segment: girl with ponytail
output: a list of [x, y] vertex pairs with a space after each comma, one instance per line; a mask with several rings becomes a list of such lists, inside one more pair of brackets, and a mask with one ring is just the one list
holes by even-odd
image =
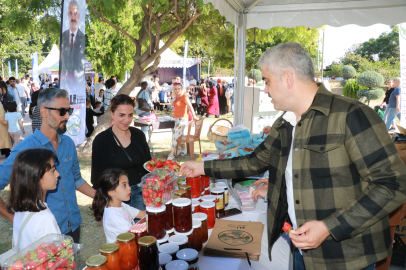
[[146, 215], [146, 210], [142, 211], [124, 203], [124, 201], [130, 200], [131, 194], [131, 189], [127, 174], [122, 169], [107, 169], [102, 174], [99, 180], [99, 185], [100, 189], [98, 189], [92, 203], [91, 209], [94, 213], [96, 221], [100, 221], [103, 220], [103, 227], [106, 237], [108, 243], [114, 243], [118, 235], [122, 233], [128, 232], [130, 228], [134, 223], [133, 219], [135, 218], [140, 219]]

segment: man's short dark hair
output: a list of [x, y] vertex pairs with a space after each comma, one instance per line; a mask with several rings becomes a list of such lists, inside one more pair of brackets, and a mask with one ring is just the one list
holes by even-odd
[[54, 78], [54, 81], [58, 81], [59, 79], [58, 78]]
[[17, 112], [17, 105], [15, 101], [11, 101], [13, 102], [7, 102], [6, 107], [7, 107], [7, 111], [10, 112]]
[[86, 105], [91, 104], [91, 101], [88, 97], [86, 100]]
[[113, 75], [113, 76], [110, 77], [110, 79], [116, 78], [117, 77]]
[[146, 81], [142, 81], [144, 82], [141, 82], [141, 89], [146, 89], [148, 87], [148, 83]]
[[109, 89], [113, 87], [116, 83], [113, 79], [108, 79], [105, 83], [106, 88]]
[[95, 107], [98, 107], [96, 106], [101, 105], [101, 102], [97, 101], [96, 103], [95, 101]]
[[9, 81], [14, 80], [15, 81], [16, 80], [15, 77], [11, 77], [10, 76]]

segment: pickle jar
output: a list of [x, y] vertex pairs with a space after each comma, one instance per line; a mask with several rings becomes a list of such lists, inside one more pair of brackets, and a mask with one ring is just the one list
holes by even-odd
[[165, 235], [162, 239], [158, 239], [157, 241], [158, 247], [161, 245], [166, 244], [164, 243], [168, 243], [169, 236], [170, 235], [166, 234]]
[[185, 232], [192, 230], [192, 211], [191, 200], [189, 199], [184, 198], [181, 198], [173, 200], [173, 205], [174, 223], [175, 233], [178, 232], [182, 233]]
[[224, 182], [220, 182], [216, 183], [216, 188], [223, 188], [224, 190], [225, 203], [225, 207], [227, 207], [229, 203], [229, 194], [228, 185]]
[[193, 269], [199, 269], [199, 265], [198, 261], [199, 261], [198, 253], [196, 250], [192, 249], [184, 249], [177, 252], [177, 257], [179, 260], [183, 260], [187, 262], [189, 266], [188, 270]]
[[166, 231], [167, 235], [170, 237], [174, 235], [175, 235], [174, 232], [174, 228], [171, 229]]
[[99, 255], [96, 255], [89, 257], [86, 262], [87, 268], [90, 270], [108, 270], [107, 263], [107, 259], [105, 256]]
[[165, 265], [167, 265], [171, 260], [172, 262], [172, 256], [166, 253], [159, 253], [159, 263], [162, 270], [166, 270]]
[[179, 250], [179, 246], [176, 244], [172, 243], [168, 243], [163, 245], [162, 245], [158, 247], [159, 251], [159, 252], [163, 253], [167, 253], [167, 254], [171, 255], [172, 259], [172, 260], [176, 260], [176, 254]]
[[225, 209], [224, 199], [225, 195], [224, 194], [224, 189], [222, 188], [212, 188], [211, 190], [211, 194], [215, 196], [216, 196], [216, 212], [223, 212]]
[[208, 229], [212, 229], [213, 228], [215, 224], [216, 217], [215, 202], [205, 201], [200, 204], [200, 210], [201, 212], [206, 214], [207, 215]]
[[188, 239], [188, 243], [190, 248], [193, 244], [193, 227], [192, 230], [191, 230], [188, 232], [183, 233], [177, 232], [175, 229], [175, 236], [177, 235], [186, 236]]
[[192, 195], [191, 186], [187, 184], [181, 184], [183, 185], [179, 185], [179, 189], [181, 190], [185, 190], [187, 193], [187, 198], [192, 199]]
[[192, 248], [198, 251], [201, 251], [202, 247], [202, 242], [203, 244], [202, 237], [202, 222], [198, 220], [194, 220], [193, 223], [193, 231], [192, 236], [193, 240], [192, 244]]
[[186, 183], [191, 186], [192, 198], [197, 199], [195, 198], [200, 198], [201, 194], [201, 188], [200, 177], [187, 177], [186, 179]]
[[107, 266], [108, 270], [121, 270], [119, 247], [118, 245], [113, 243], [108, 243], [110, 244], [103, 244], [99, 250], [100, 254], [106, 257], [107, 261]]
[[143, 236], [145, 237], [141, 237], [138, 241], [138, 249], [140, 258], [139, 262], [139, 266], [140, 270], [157, 270], [160, 268], [159, 261], [159, 256], [156, 237], [151, 236]]
[[137, 266], [138, 262], [137, 246], [135, 241], [135, 237], [134, 234], [130, 233], [122, 233], [117, 236], [117, 241], [119, 246], [120, 260], [121, 268], [124, 270], [129, 270], [133, 269]]
[[173, 218], [172, 201], [171, 199], [170, 201], [169, 201], [165, 203], [166, 211], [166, 215], [165, 230], [168, 231], [172, 229], [173, 229], [173, 223], [174, 225]]
[[198, 200], [194, 199], [192, 201], [192, 211], [193, 213], [201, 211], [200, 210], [200, 202]]
[[206, 201], [211, 202], [215, 202], [217, 198], [216, 196], [212, 195], [206, 195], [201, 198], [202, 202]]
[[166, 206], [162, 206], [158, 208], [148, 207], [146, 207], [147, 221], [147, 231], [149, 236], [153, 236], [157, 239], [161, 239], [165, 236], [166, 232], [166, 218], [167, 220], [166, 211]]
[[170, 236], [168, 242], [174, 244], [178, 245], [179, 246], [179, 250], [187, 248], [189, 248], [189, 240], [187, 236], [185, 235], [173, 235], [175, 236]]
[[208, 225], [207, 214], [200, 212], [199, 213], [195, 213], [192, 215], [193, 221], [196, 220], [197, 220], [201, 221], [202, 225], [202, 243], [203, 243], [207, 242], [208, 238]]

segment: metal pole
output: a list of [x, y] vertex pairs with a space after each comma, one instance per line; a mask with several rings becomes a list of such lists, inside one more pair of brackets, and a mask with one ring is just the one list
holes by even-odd
[[[234, 105], [235, 103], [236, 86], [237, 84], [237, 43], [237, 29], [238, 29], [237, 25], [235, 25], [234, 38], [235, 38], [234, 43], [234, 84], [233, 88], [234, 92]], [[234, 113], [233, 122], [236, 123], [236, 119], [235, 110]], [[231, 104], [231, 107], [233, 107], [233, 104]]]
[[237, 70], [237, 89], [235, 92], [235, 120], [234, 125], [238, 125], [243, 124], [244, 112], [244, 102], [245, 80], [245, 72], [246, 58], [245, 60], [246, 52], [246, 38], [247, 18], [247, 14], [240, 13], [238, 20], [238, 54], [239, 58]]
[[325, 29], [323, 29], [323, 39], [322, 52], [322, 56], [321, 71], [321, 82], [323, 82], [323, 77], [324, 61], [324, 41]]
[[208, 74], [207, 76], [209, 79], [210, 75], [210, 59], [209, 57], [208, 70]]

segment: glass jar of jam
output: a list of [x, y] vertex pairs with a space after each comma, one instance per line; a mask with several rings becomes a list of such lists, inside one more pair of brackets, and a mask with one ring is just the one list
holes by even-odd
[[207, 215], [208, 229], [212, 229], [213, 228], [215, 223], [216, 217], [215, 202], [205, 201], [200, 204], [200, 210], [201, 212], [206, 214]]
[[146, 223], [138, 223], [140, 224], [136, 224], [130, 228], [130, 232], [134, 234], [135, 236], [135, 242], [137, 243], [139, 238], [144, 237], [142, 236], [147, 236], [147, 227]]
[[173, 200], [173, 205], [174, 223], [175, 233], [176, 235], [176, 231], [181, 233], [190, 231], [192, 228], [192, 212], [191, 199], [181, 198], [179, 199]]
[[174, 228], [171, 229], [166, 231], [166, 232], [169, 237], [175, 235], [174, 232]]
[[[172, 261], [172, 256], [166, 253], [159, 253], [159, 263], [162, 270], [165, 270], [166, 269], [165, 266], [167, 264], [171, 261]], [[176, 257], [176, 254], [175, 255]]]
[[200, 177], [187, 177], [186, 179], [186, 183], [191, 186], [192, 198], [199, 198], [201, 195], [201, 188]]
[[199, 213], [194, 213], [192, 216], [193, 221], [196, 220], [197, 220], [201, 221], [202, 225], [202, 243], [203, 243], [207, 242], [208, 238], [208, 225], [207, 214], [201, 212]]
[[166, 215], [165, 230], [168, 231], [172, 229], [173, 229], [173, 217], [172, 204], [172, 200], [169, 201], [165, 203], [166, 211]]
[[118, 253], [119, 248], [117, 244], [110, 243], [110, 244], [103, 244], [99, 250], [100, 253], [107, 258], [107, 266], [108, 270], [121, 270], [120, 255], [119, 251]]
[[158, 247], [161, 245], [168, 243], [169, 236], [170, 235], [166, 234], [165, 235], [162, 239], [158, 239], [157, 241]]
[[160, 266], [159, 263], [159, 256], [158, 252], [157, 241], [155, 237], [151, 236], [147, 236], [143, 237], [138, 240], [139, 252], [139, 266], [140, 270], [158, 270]]
[[176, 244], [171, 243], [167, 243], [167, 244], [162, 245], [158, 247], [160, 253], [166, 253], [172, 256], [172, 260], [176, 260], [176, 252], [180, 251], [179, 250], [179, 246]]
[[225, 207], [227, 207], [229, 203], [229, 194], [228, 185], [226, 183], [222, 182], [218, 182], [217, 184], [216, 182], [216, 188], [222, 188], [224, 189], [225, 203]]
[[210, 195], [210, 188], [208, 187], [209, 188], [205, 188], [204, 195]]
[[120, 260], [121, 268], [124, 270], [129, 270], [133, 269], [137, 266], [138, 262], [137, 245], [135, 241], [135, 237], [134, 234], [130, 233], [123, 233], [117, 236], [117, 240], [119, 247]]
[[186, 184], [181, 184], [183, 185], [179, 185], [179, 189], [181, 190], [185, 190], [187, 193], [187, 198], [192, 199], [192, 195], [191, 186]]
[[179, 260], [183, 260], [187, 262], [189, 266], [188, 265], [188, 269], [199, 269], [199, 265], [198, 261], [199, 261], [198, 253], [196, 250], [192, 249], [184, 249], [177, 252], [177, 257]]
[[201, 198], [202, 202], [205, 201], [211, 202], [215, 202], [216, 200], [216, 196], [212, 195], [206, 195]]
[[161, 239], [165, 236], [166, 232], [165, 228], [166, 226], [166, 218], [167, 220], [166, 211], [166, 206], [162, 206], [158, 208], [148, 207], [146, 207], [147, 221], [147, 229], [148, 235], [153, 236], [157, 239]]
[[175, 190], [175, 196], [177, 196], [181, 198], [187, 198], [187, 192], [186, 190], [182, 190], [178, 189], [179, 190]]
[[105, 256], [99, 255], [96, 255], [89, 257], [86, 262], [87, 268], [91, 270], [108, 270], [107, 263], [107, 259]]
[[198, 251], [201, 251], [202, 247], [202, 242], [203, 244], [202, 237], [202, 222], [198, 220], [194, 220], [193, 223], [193, 232], [192, 236], [193, 240], [192, 244], [192, 248]]
[[168, 270], [188, 270], [189, 268], [189, 267], [188, 263], [182, 260], [175, 260], [171, 261], [165, 265], [165, 269]]
[[199, 212], [200, 210], [200, 202], [198, 200], [194, 199], [192, 199], [192, 213]]
[[193, 227], [192, 230], [191, 230], [188, 232], [183, 233], [177, 232], [175, 229], [175, 235], [180, 235], [185, 236], [189, 239], [188, 240], [189, 247], [191, 247], [193, 243]]
[[189, 248], [189, 246], [188, 237], [185, 235], [173, 235], [175, 236], [170, 236], [168, 242], [174, 244], [178, 245], [179, 246], [179, 250], [187, 248]]
[[224, 189], [222, 188], [212, 188], [211, 190], [211, 194], [215, 196], [216, 196], [217, 200], [216, 201], [216, 212], [223, 212], [225, 210], [224, 197]]
[[200, 177], [204, 179], [204, 186], [205, 188], [209, 188], [210, 186], [210, 177], [205, 175]]

